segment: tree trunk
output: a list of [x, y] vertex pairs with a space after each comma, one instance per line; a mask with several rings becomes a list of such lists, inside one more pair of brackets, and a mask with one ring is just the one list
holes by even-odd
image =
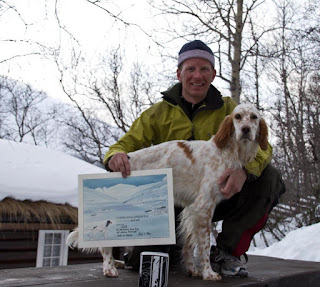
[[236, 27], [234, 35], [234, 42], [233, 44], [231, 40], [231, 45], [233, 45], [233, 60], [231, 60], [232, 70], [231, 80], [230, 87], [232, 99], [238, 103], [240, 102], [241, 87], [240, 80], [240, 71], [242, 44], [241, 46], [242, 41], [243, 19], [243, 0], [238, 0], [237, 3], [237, 12], [235, 16], [236, 16]]

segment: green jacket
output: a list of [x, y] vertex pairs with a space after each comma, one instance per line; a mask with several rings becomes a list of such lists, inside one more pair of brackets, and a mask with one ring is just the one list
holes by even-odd
[[[105, 156], [104, 161], [106, 167], [110, 157], [119, 152], [131, 152], [154, 145], [173, 140], [188, 140], [192, 139], [199, 140], [209, 140], [217, 131], [224, 118], [232, 112], [237, 104], [229, 97], [222, 97], [220, 93], [215, 87], [211, 85], [204, 103], [191, 116], [181, 101], [181, 95], [182, 85], [179, 83], [163, 93], [163, 101], [157, 103], [142, 113], [140, 117], [133, 123], [129, 131], [115, 144], [111, 146]], [[255, 160], [250, 163], [246, 168], [249, 173], [259, 176], [263, 170], [271, 160], [272, 154], [272, 147], [269, 145], [268, 151], [262, 151], [260, 148]]]

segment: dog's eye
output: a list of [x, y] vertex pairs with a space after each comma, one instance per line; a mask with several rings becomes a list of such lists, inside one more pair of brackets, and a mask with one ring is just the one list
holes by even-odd
[[254, 120], [258, 118], [257, 115], [253, 114], [251, 117], [251, 119], [255, 119]]
[[241, 115], [240, 114], [236, 114], [235, 117], [236, 119], [240, 120], [241, 119]]

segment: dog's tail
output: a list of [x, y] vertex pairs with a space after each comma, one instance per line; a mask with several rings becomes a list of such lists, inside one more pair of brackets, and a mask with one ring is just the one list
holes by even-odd
[[76, 248], [82, 251], [82, 252], [89, 253], [95, 253], [101, 250], [97, 247], [83, 248], [81, 247], [80, 249], [78, 246], [78, 241], [79, 235], [78, 226], [77, 228], [76, 228], [69, 234], [66, 240], [66, 244], [72, 249], [74, 249]]
[[78, 234], [79, 236], [78, 228], [75, 228], [75, 230], [71, 232], [68, 236], [66, 240], [66, 243], [70, 248], [75, 249], [73, 248], [78, 248]]

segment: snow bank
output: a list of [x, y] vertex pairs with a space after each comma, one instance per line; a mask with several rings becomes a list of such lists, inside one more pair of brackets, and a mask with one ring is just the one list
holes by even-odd
[[248, 252], [248, 254], [256, 255], [260, 255], [280, 258], [285, 259], [299, 260], [320, 262], [320, 240], [319, 236], [320, 232], [320, 223], [318, 223], [313, 225], [300, 228], [290, 232], [279, 242], [277, 242], [266, 248], [261, 249], [257, 248], [254, 250]]
[[0, 139], [0, 200], [9, 196], [19, 200], [23, 200], [27, 199], [34, 200], [45, 200], [56, 203], [68, 203], [74, 206], [78, 205], [78, 174], [103, 173], [105, 170], [69, 155], [42, 147]]

